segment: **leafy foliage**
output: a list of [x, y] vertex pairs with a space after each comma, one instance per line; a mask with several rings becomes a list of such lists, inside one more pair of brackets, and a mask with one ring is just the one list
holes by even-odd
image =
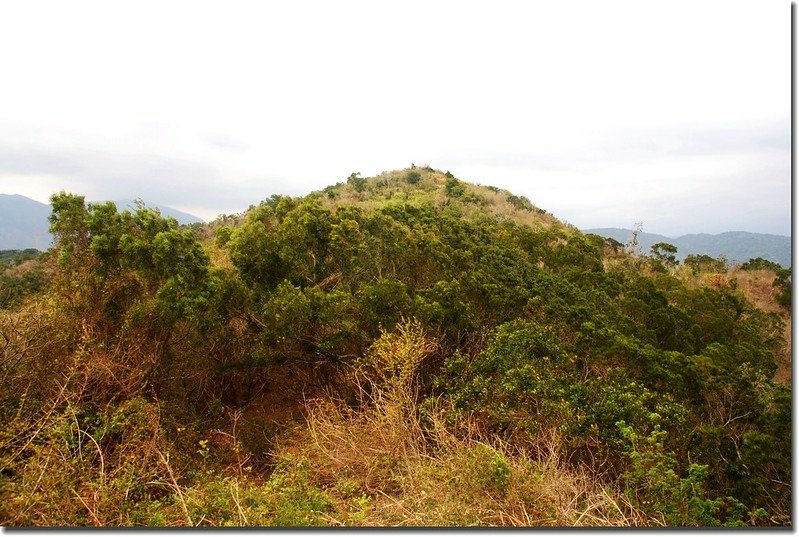
[[[664, 243], [652, 249], [655, 259], [628, 255], [616, 244], [557, 222], [526, 199], [495, 188], [470, 185], [427, 166], [365, 178], [354, 172], [345, 182], [304, 197], [273, 196], [242, 215], [191, 229], [142, 206], [119, 213], [112, 202], [87, 206], [80, 195], [56, 193], [50, 223], [57, 244], [46, 256], [4, 269], [0, 289], [15, 289], [0, 307], [0, 376], [10, 387], [0, 398], [0, 413], [9, 425], [0, 440], [2, 522], [10, 524], [116, 524], [311, 525], [368, 522], [385, 499], [402, 496], [419, 509], [433, 509], [414, 494], [445, 494], [441, 515], [386, 519], [441, 524], [531, 522], [530, 513], [549, 523], [580, 523], [582, 516], [553, 515], [529, 498], [543, 496], [536, 475], [590, 475], [600, 489], [619, 491], [615, 514], [675, 525], [786, 524], [791, 511], [791, 390], [773, 381], [785, 330], [783, 317], [755, 308], [727, 275], [726, 261], [692, 255], [677, 269], [676, 248]], [[790, 272], [755, 259], [740, 270], [773, 270], [782, 303], [790, 305]], [[309, 429], [303, 434], [293, 425], [305, 410]], [[557, 466], [528, 454], [557, 453]], [[512, 518], [492, 518], [484, 513], [512, 512]]]
[[688, 255], [684, 261], [684, 265], [690, 267], [692, 271], [695, 275], [704, 272], [727, 272], [727, 261], [721, 258], [717, 259], [705, 254], [691, 254], [693, 255]]
[[663, 242], [659, 242], [651, 246], [652, 255], [658, 260], [668, 267], [675, 267], [678, 263], [676, 256], [678, 248], [671, 244]]

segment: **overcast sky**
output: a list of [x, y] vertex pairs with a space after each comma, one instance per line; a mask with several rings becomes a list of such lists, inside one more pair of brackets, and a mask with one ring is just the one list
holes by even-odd
[[594, 1], [414, 1], [238, 2], [98, 1], [40, 2], [28, 0], [0, 4], [0, 193], [18, 193], [43, 201], [62, 188], [92, 199], [142, 198], [212, 219], [219, 213], [236, 213], [274, 193], [304, 194], [345, 179], [354, 170], [367, 176], [416, 163], [454, 172], [460, 179], [507, 188], [580, 228], [629, 227], [642, 220], [646, 231], [669, 235], [736, 230], [790, 235], [790, 2], [786, 0]]

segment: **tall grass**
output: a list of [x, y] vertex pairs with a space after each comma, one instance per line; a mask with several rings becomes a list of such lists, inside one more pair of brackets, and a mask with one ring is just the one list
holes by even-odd
[[[438, 343], [427, 336], [417, 322], [403, 322], [392, 332], [383, 334], [350, 374], [354, 397], [346, 402], [332, 395], [306, 401], [307, 423], [283, 434], [273, 453], [273, 470], [266, 474], [254, 470], [241, 439], [241, 413], [231, 412], [229, 430], [215, 429], [205, 439], [164, 417], [157, 402], [148, 401], [133, 390], [138, 375], [127, 366], [121, 349], [80, 346], [62, 362], [61, 380], [31, 392], [30, 399], [4, 400], [4, 411], [17, 407], [16, 415], [5, 415], [6, 426], [0, 437], [0, 524], [11, 526], [314, 526], [337, 525], [360, 526], [615, 526], [656, 524], [622, 501], [620, 495], [596, 482], [587, 471], [566, 467], [559, 451], [560, 439], [553, 433], [541, 438], [538, 449], [525, 453], [484, 434], [469, 420], [451, 424], [447, 404], [435, 399], [420, 403], [416, 388], [417, 373], [426, 358], [436, 351]], [[19, 337], [6, 345], [25, 345], [25, 330], [18, 330]], [[125, 392], [121, 398], [108, 397], [114, 391]], [[5, 316], [4, 323], [20, 322]]]
[[536, 452], [515, 451], [497, 439], [483, 436], [474, 423], [449, 424], [447, 406], [434, 399], [421, 406], [414, 391], [414, 371], [435, 346], [415, 323], [405, 323], [394, 333], [383, 334], [354, 376], [360, 396], [355, 407], [330, 398], [308, 401], [308, 428], [292, 438], [279, 452], [290, 460], [307, 462], [310, 481], [328, 492], [342, 511], [348, 513], [347, 506], [359, 505], [360, 517], [340, 517], [336, 523], [375, 526], [621, 526], [658, 524], [633, 509], [620, 495], [596, 482], [588, 472], [566, 467], [559, 451], [560, 440], [555, 432], [542, 439]]

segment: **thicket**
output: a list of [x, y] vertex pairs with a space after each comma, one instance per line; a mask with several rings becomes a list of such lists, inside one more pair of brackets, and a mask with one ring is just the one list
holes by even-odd
[[[80, 195], [55, 194], [51, 222], [57, 244], [40, 263], [47, 285], [0, 314], [3, 393], [0, 397], [0, 522], [6, 525], [162, 525], [493, 524], [788, 525], [791, 519], [791, 396], [789, 387], [773, 382], [786, 320], [754, 307], [735, 286], [695, 285], [696, 276], [721, 268], [719, 260], [685, 260], [685, 271], [661, 270], [663, 260], [625, 255], [601, 239], [553, 222], [522, 198], [482, 189], [425, 167], [367, 180], [353, 173], [345, 183], [302, 198], [272, 196], [232, 224], [217, 222], [205, 229], [184, 227], [144, 207], [120, 213], [112, 203], [87, 206]], [[535, 215], [516, 220], [515, 210]]]

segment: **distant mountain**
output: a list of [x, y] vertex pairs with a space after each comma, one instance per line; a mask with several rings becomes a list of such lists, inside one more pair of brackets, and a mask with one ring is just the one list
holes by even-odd
[[[49, 225], [48, 218], [51, 213], [51, 206], [20, 195], [0, 194], [0, 250], [35, 248], [39, 250], [47, 250], [51, 245], [52, 238], [49, 232]], [[201, 223], [203, 220], [193, 215], [168, 207], [145, 202], [146, 206], [154, 209], [158, 209], [162, 215], [174, 217], [181, 224]], [[135, 210], [136, 206], [134, 200], [120, 200], [114, 202], [119, 210]]]
[[[144, 203], [148, 208], [157, 209], [162, 216], [169, 216], [174, 218], [181, 224], [185, 224], [204, 223], [204, 220], [194, 215], [166, 206], [149, 203], [145, 201]], [[136, 200], [124, 199], [122, 200], [113, 200], [119, 212], [126, 210], [135, 211], [136, 207]]]
[[[590, 233], [613, 239], [625, 245], [630, 241], [632, 234], [632, 230], [623, 228], [594, 228], [580, 230], [584, 233]], [[652, 245], [659, 242], [667, 242], [676, 245], [675, 239], [662, 235], [652, 233], [640, 232], [638, 236], [639, 245], [644, 253], [648, 253]], [[678, 256], [681, 260], [688, 254], [678, 249]]]
[[[643, 232], [639, 234], [639, 242], [641, 249], [644, 253], [649, 253], [651, 246], [658, 242], [666, 242], [672, 244], [678, 248], [678, 258], [681, 262], [688, 254], [704, 254], [714, 257], [725, 256], [729, 261], [742, 263], [752, 258], [760, 257], [777, 263], [785, 267], [791, 266], [791, 238], [786, 236], [745, 232], [739, 231], [732, 231], [719, 234], [688, 234], [673, 238], [662, 235]], [[620, 228], [595, 228], [582, 230], [585, 233], [591, 233], [611, 238], [625, 244], [629, 241], [632, 235], [632, 230]]]
[[51, 237], [48, 230], [49, 226], [48, 217], [51, 212], [51, 206], [19, 195], [0, 194], [0, 250], [35, 248], [43, 251], [50, 247]]

